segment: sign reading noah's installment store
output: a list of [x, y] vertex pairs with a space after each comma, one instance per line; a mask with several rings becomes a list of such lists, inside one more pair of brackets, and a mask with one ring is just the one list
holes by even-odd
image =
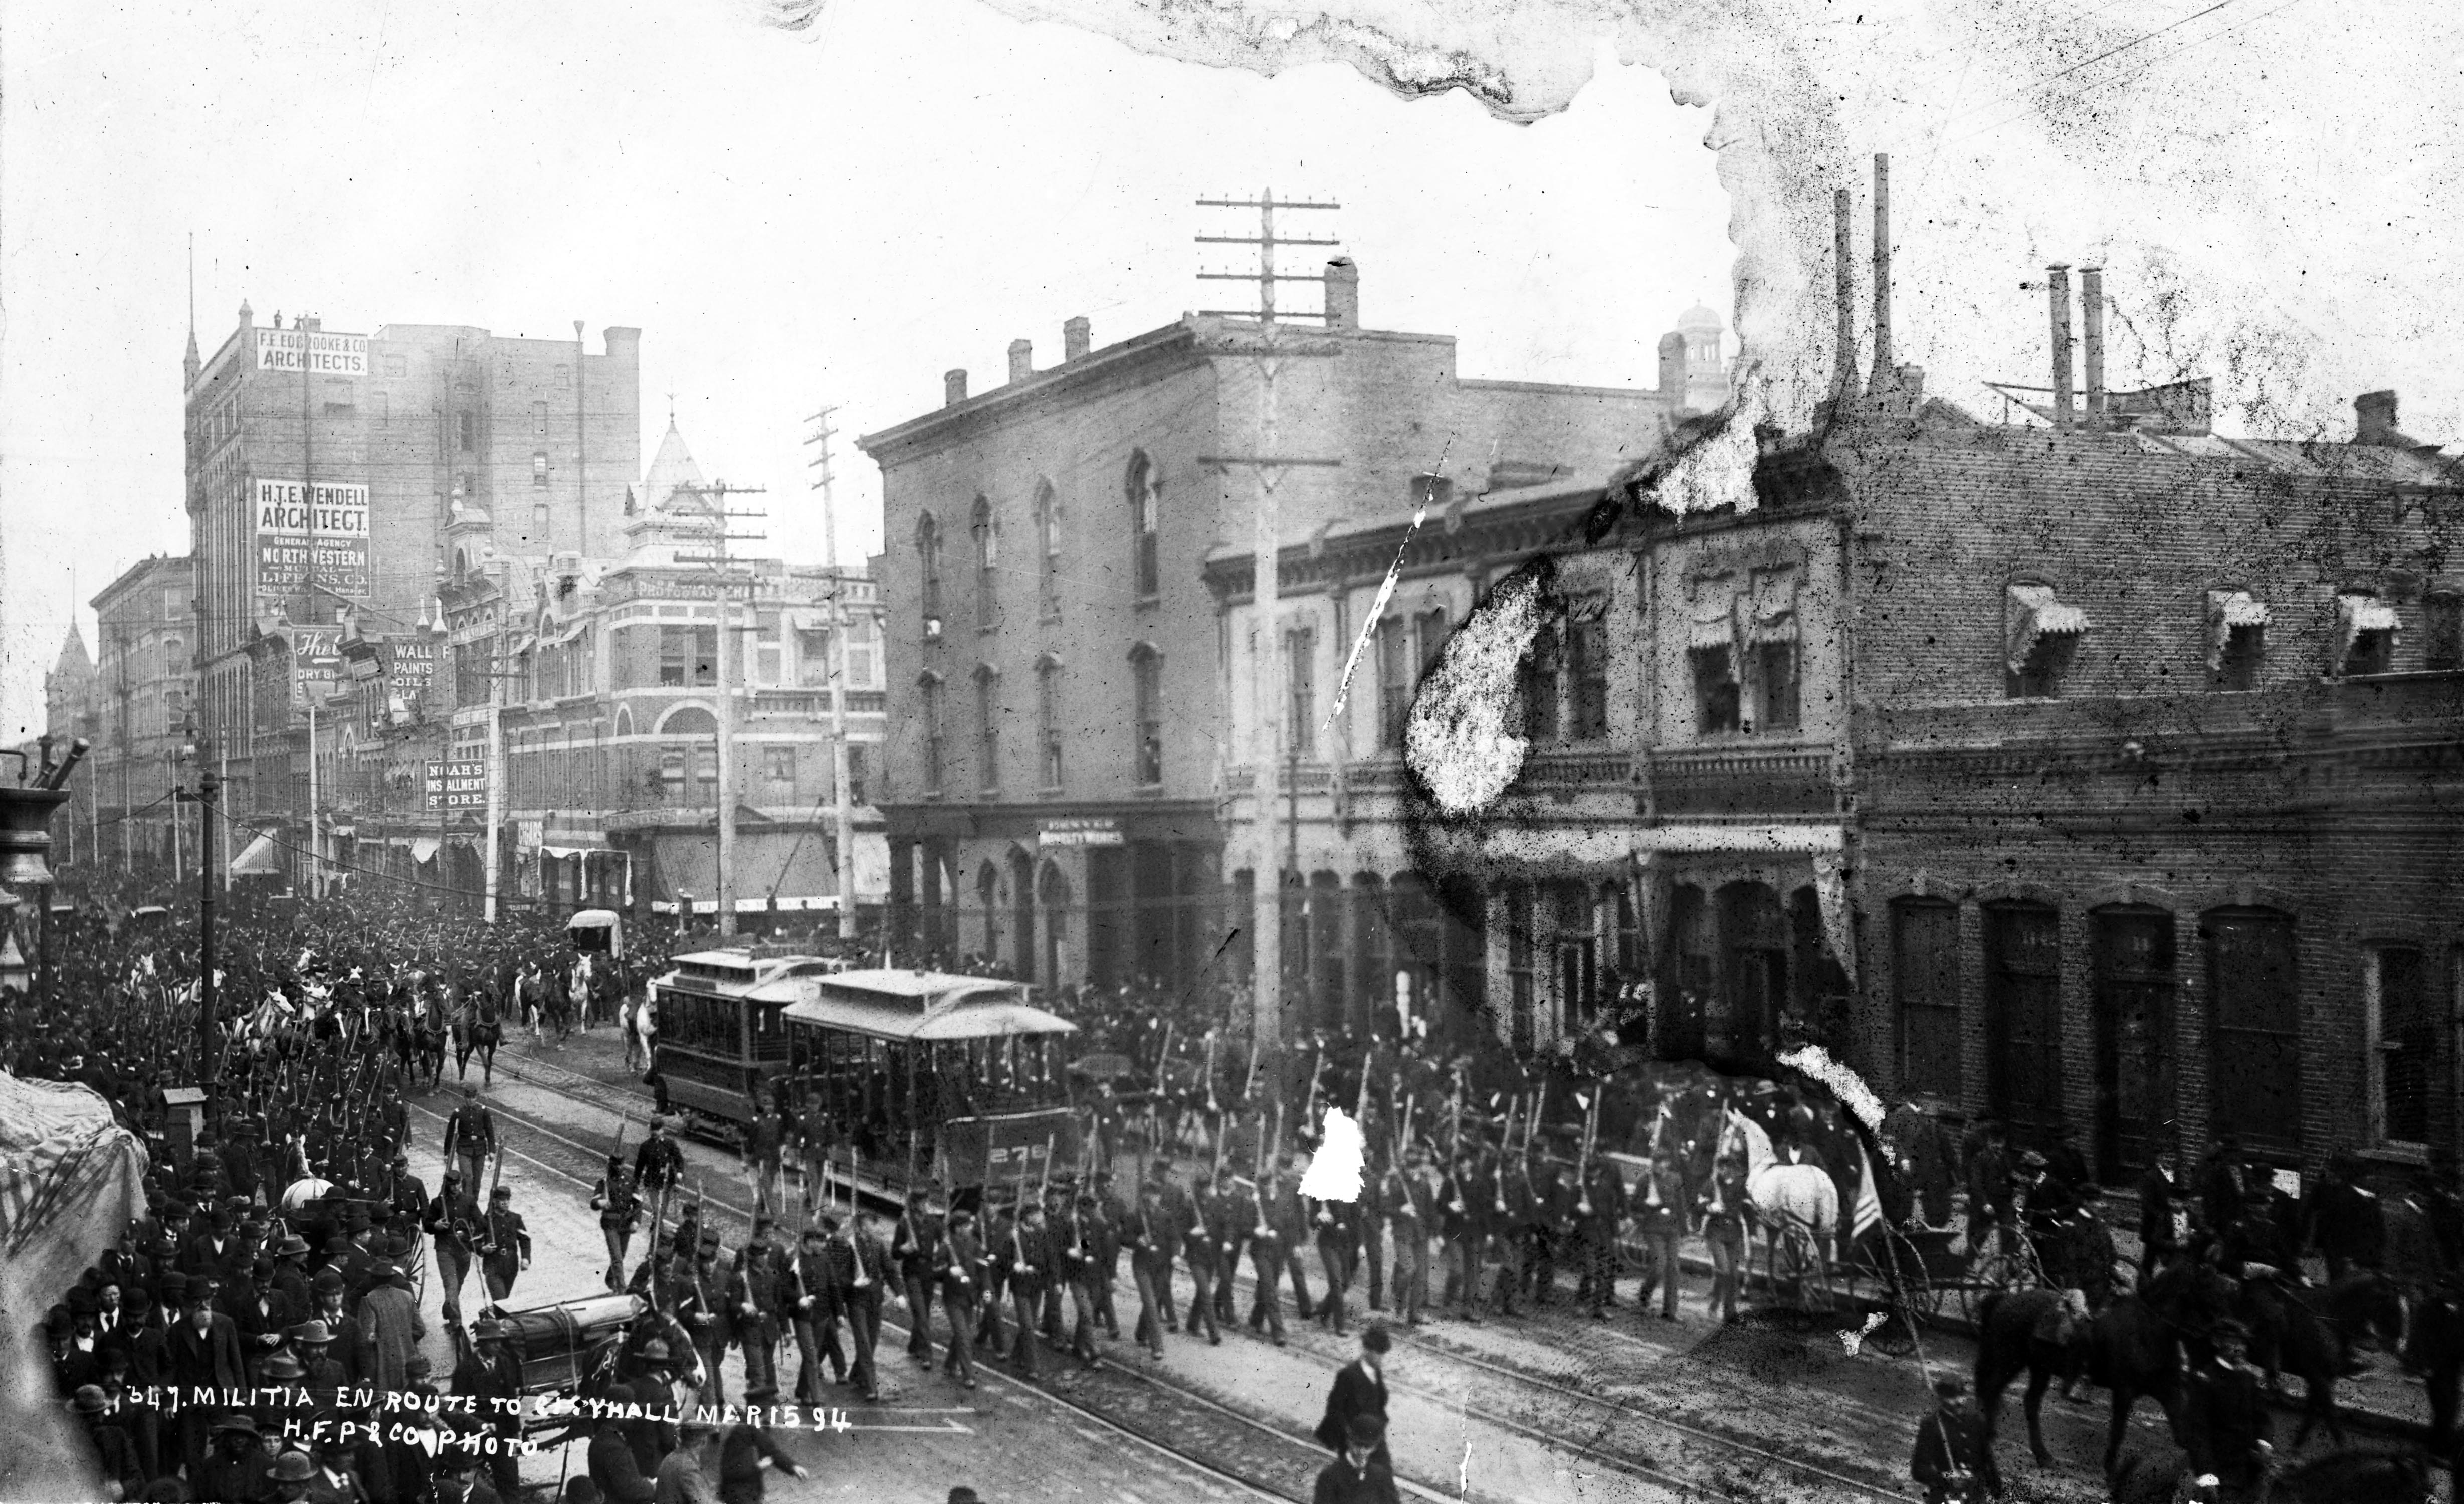
[[312, 576], [319, 586], [341, 596], [365, 597], [370, 591], [369, 488], [363, 484], [318, 483], [312, 496], [299, 480], [254, 479], [253, 503], [258, 561], [257, 591], [282, 595], [301, 588]]

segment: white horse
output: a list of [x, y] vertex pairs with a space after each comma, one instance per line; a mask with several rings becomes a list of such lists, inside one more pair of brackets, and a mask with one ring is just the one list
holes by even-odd
[[[1830, 1175], [1818, 1165], [1783, 1161], [1776, 1154], [1765, 1129], [1732, 1108], [1728, 1113], [1727, 1144], [1743, 1146], [1748, 1163], [1747, 1189], [1750, 1211], [1765, 1232], [1767, 1280], [1771, 1291], [1778, 1290], [1776, 1253], [1783, 1240], [1802, 1249], [1821, 1287], [1826, 1307], [1833, 1297], [1829, 1278], [1830, 1256], [1837, 1245], [1841, 1228], [1839, 1193]], [[1800, 1303], [1806, 1301], [1805, 1270], [1800, 1267], [1796, 1283]]]

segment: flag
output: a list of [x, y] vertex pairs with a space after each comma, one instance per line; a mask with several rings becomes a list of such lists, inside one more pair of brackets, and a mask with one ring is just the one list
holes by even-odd
[[1859, 1173], [1858, 1187], [1849, 1224], [1849, 1242], [1853, 1243], [1873, 1228], [1880, 1226], [1883, 1219], [1868, 1153], [1860, 1142], [1859, 1146]]

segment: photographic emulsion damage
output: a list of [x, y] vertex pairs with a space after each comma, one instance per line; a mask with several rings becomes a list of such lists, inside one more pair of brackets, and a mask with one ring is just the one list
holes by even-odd
[[2464, 391], [2454, 373], [2464, 25], [2435, 7], [2304, 1], [1342, 0], [1294, 11], [1238, 0], [640, 0], [474, 10], [418, 0], [212, 4], [163, 15], [19, 8], [0, 61], [0, 1500], [883, 1501], [2320, 1501], [2453, 1498], [2464, 1323]]

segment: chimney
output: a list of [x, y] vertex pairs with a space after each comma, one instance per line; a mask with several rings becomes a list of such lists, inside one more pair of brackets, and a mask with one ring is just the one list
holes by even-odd
[[1852, 258], [1851, 193], [1844, 188], [1835, 191], [1835, 257], [1837, 323], [1834, 395], [1838, 398], [1854, 397], [1858, 389], [1855, 323], [1855, 296]]
[[1328, 329], [1351, 330], [1359, 328], [1358, 276], [1356, 265], [1350, 257], [1334, 257], [1326, 264], [1324, 287], [1325, 324]]
[[2051, 264], [2048, 269], [2056, 429], [2068, 429], [2075, 426], [2070, 282], [2067, 264]]
[[1034, 373], [1030, 342], [1023, 339], [1012, 341], [1007, 348], [1009, 384], [1016, 385], [1029, 380]]
[[2359, 445], [2392, 446], [2406, 442], [2397, 431], [2398, 412], [2398, 393], [2390, 388], [2360, 394], [2354, 401], [2357, 422], [2354, 443]]
[[1896, 374], [1892, 366], [1890, 263], [1891, 251], [1888, 198], [1888, 154], [1877, 153], [1874, 158], [1873, 235], [1873, 308], [1874, 344], [1872, 375], [1868, 389], [1881, 389], [1892, 384]]
[[1661, 336], [1658, 345], [1658, 390], [1671, 418], [1687, 407], [1687, 339], [1682, 332], [1672, 331]]
[[631, 326], [606, 326], [603, 332], [606, 357], [627, 362], [638, 362], [642, 329]]
[[968, 394], [968, 379], [966, 369], [955, 368], [945, 372], [945, 407], [957, 405], [965, 400]]
[[312, 333], [321, 331], [321, 318], [318, 316], [301, 316], [296, 321], [297, 329]]
[[2084, 395], [2085, 399], [2084, 427], [2094, 431], [2106, 428], [2106, 400], [2104, 367], [2104, 307], [2101, 268], [2082, 267], [2079, 272], [2080, 309], [2082, 324]]
[[1091, 335], [1089, 321], [1084, 317], [1076, 317], [1066, 321], [1064, 327], [1064, 341], [1065, 362], [1070, 362], [1085, 358], [1090, 352]]

